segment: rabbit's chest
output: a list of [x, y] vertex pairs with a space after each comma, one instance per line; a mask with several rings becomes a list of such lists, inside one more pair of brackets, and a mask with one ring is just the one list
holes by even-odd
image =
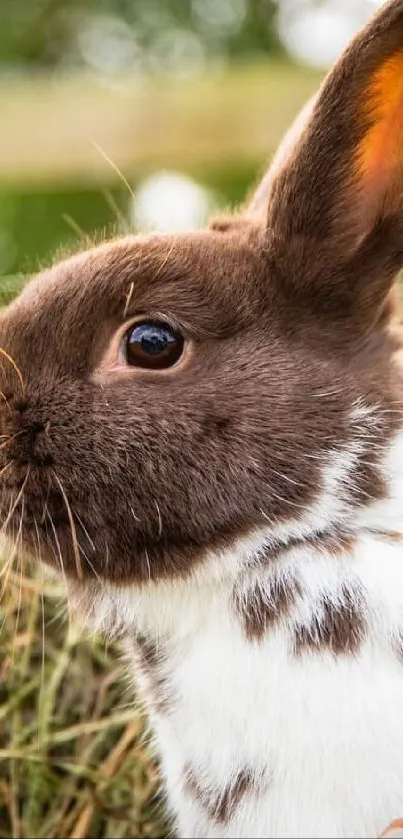
[[164, 654], [143, 669], [144, 684], [161, 753], [170, 803], [177, 816], [180, 836], [336, 836], [375, 836], [403, 810], [403, 668], [400, 636], [403, 629], [403, 568], [401, 547], [365, 537], [355, 548], [353, 563], [348, 552], [338, 558], [328, 555], [290, 556], [263, 577], [253, 579], [227, 601], [214, 604], [201, 631], [174, 647], [161, 645]]
[[196, 659], [186, 663], [172, 682], [173, 707], [161, 708], [154, 720], [171, 805], [178, 816], [181, 836], [317, 836], [375, 836], [403, 810], [403, 665], [381, 650], [367, 649], [354, 659], [333, 659], [325, 653], [299, 661], [290, 660], [286, 635], [280, 632], [263, 646], [252, 663], [246, 651], [235, 641], [221, 657], [218, 651], [200, 649]]

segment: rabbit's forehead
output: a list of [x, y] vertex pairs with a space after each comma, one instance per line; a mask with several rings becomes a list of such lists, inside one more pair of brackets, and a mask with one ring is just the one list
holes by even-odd
[[113, 319], [118, 324], [138, 314], [158, 313], [179, 320], [197, 331], [198, 325], [203, 334], [218, 334], [243, 325], [262, 309], [257, 304], [257, 279], [260, 268], [260, 259], [249, 238], [230, 237], [207, 231], [190, 235], [174, 237], [157, 236], [149, 237], [128, 237], [78, 254], [62, 262], [35, 278], [4, 317], [12, 320], [15, 328], [32, 331], [36, 326], [41, 333], [50, 325], [59, 327], [65, 335], [67, 330], [91, 333], [91, 326], [102, 327], [103, 321]]

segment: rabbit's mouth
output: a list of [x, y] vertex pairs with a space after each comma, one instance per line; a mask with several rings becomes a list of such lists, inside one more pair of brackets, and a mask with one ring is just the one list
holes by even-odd
[[[83, 536], [94, 550], [95, 546], [81, 517], [75, 510], [73, 515], [65, 492], [58, 487], [56, 474], [49, 469], [40, 469], [31, 465], [24, 466], [13, 464], [2, 475], [0, 489], [0, 516], [1, 534], [6, 545], [19, 553], [54, 566], [64, 575], [71, 573], [80, 578], [96, 575], [90, 560], [87, 560], [85, 550], [82, 546]], [[84, 561], [82, 557], [86, 558], [84, 570]]]
[[17, 395], [12, 390], [2, 392], [3, 400], [0, 411], [0, 534], [4, 543], [19, 554], [30, 556], [55, 567], [63, 573], [81, 578], [96, 575], [95, 566], [88, 553], [95, 554], [95, 545], [89, 533], [90, 525], [84, 522], [89, 505], [66, 484], [66, 469], [60, 469], [50, 421], [44, 408], [30, 404], [29, 400]]

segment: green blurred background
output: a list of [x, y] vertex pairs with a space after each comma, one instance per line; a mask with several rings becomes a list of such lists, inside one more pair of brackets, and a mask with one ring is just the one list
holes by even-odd
[[351, 35], [379, 4], [379, 0], [126, 0], [0, 0], [0, 291], [4, 297], [15, 288], [17, 274], [29, 274], [67, 248], [74, 248], [89, 236], [110, 234], [138, 228], [174, 230], [201, 225], [211, 210], [238, 203], [273, 152], [282, 133]]

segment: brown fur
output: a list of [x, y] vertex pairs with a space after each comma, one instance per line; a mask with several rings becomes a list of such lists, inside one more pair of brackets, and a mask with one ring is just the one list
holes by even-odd
[[230, 820], [245, 794], [254, 788], [256, 781], [254, 775], [250, 770], [246, 769], [238, 772], [228, 785], [223, 790], [215, 792], [205, 787], [191, 767], [187, 767], [185, 771], [184, 780], [184, 784], [185, 788], [190, 795], [195, 798], [206, 812], [210, 820], [219, 824], [225, 824]]
[[246, 636], [251, 641], [261, 641], [269, 630], [284, 616], [288, 614], [300, 592], [300, 585], [297, 579], [287, 577], [280, 572], [272, 578], [269, 586], [262, 590], [262, 585], [257, 583], [249, 588], [244, 594], [237, 593], [235, 597], [235, 609], [242, 622]]
[[366, 625], [364, 617], [364, 605], [362, 592], [343, 586], [338, 603], [326, 597], [317, 606], [316, 614], [309, 625], [302, 625], [296, 629], [294, 640], [294, 650], [296, 655], [300, 655], [305, 652], [316, 652], [328, 651], [337, 656], [355, 654], [366, 636]]
[[[392, 356], [402, 340], [392, 322], [394, 311], [391, 289], [403, 259], [403, 215], [383, 197], [372, 212], [382, 184], [372, 193], [357, 182], [353, 156], [371, 121], [362, 116], [362, 102], [373, 70], [397, 49], [403, 38], [403, 1], [390, 2], [356, 40], [325, 83], [296, 142], [265, 183], [266, 214], [243, 214], [214, 222], [208, 230], [176, 236], [131, 237], [101, 245], [65, 261], [38, 276], [0, 318], [0, 345], [19, 367], [25, 387], [5, 354], [0, 356], [0, 430], [6, 445], [1, 451], [0, 509], [10, 539], [20, 530], [24, 549], [64, 568], [68, 576], [100, 577], [121, 584], [186, 574], [211, 551], [227, 547], [252, 529], [301, 517], [322, 491], [322, 474], [330, 457], [362, 433], [350, 427], [351, 410], [358, 399], [374, 408], [377, 420], [362, 431], [371, 446], [361, 457], [350, 486], [342, 488], [354, 508], [380, 498], [386, 492], [379, 464], [383, 448], [402, 422], [396, 405], [403, 395]], [[133, 318], [161, 316], [179, 327], [187, 339], [187, 351], [181, 364], [165, 372], [135, 371], [116, 364], [118, 340]], [[337, 636], [337, 621], [328, 619]]]
[[135, 640], [134, 653], [137, 660], [137, 666], [142, 672], [148, 686], [147, 695], [148, 699], [155, 711], [161, 714], [169, 713], [172, 707], [172, 689], [166, 671], [166, 653], [151, 638], [141, 633], [137, 633]]
[[[271, 576], [263, 584], [261, 580], [246, 586], [244, 590], [237, 586], [234, 592], [234, 609], [241, 621], [247, 638], [251, 641], [261, 641], [272, 627], [289, 614], [297, 598], [304, 594], [299, 579], [294, 575], [290, 577], [279, 565], [272, 572]], [[290, 552], [303, 549], [305, 554], [309, 551], [329, 554], [335, 557], [339, 557], [351, 551], [356, 538], [344, 531], [330, 530], [316, 534], [312, 537], [291, 539], [284, 545], [272, 546], [266, 555], [259, 554], [260, 561], [264, 563], [284, 560]], [[384, 538], [393, 538], [393, 534], [384, 534]], [[313, 635], [312, 627], [307, 630], [309, 635]], [[325, 611], [329, 611], [326, 604]], [[329, 621], [332, 616], [328, 615]]]

